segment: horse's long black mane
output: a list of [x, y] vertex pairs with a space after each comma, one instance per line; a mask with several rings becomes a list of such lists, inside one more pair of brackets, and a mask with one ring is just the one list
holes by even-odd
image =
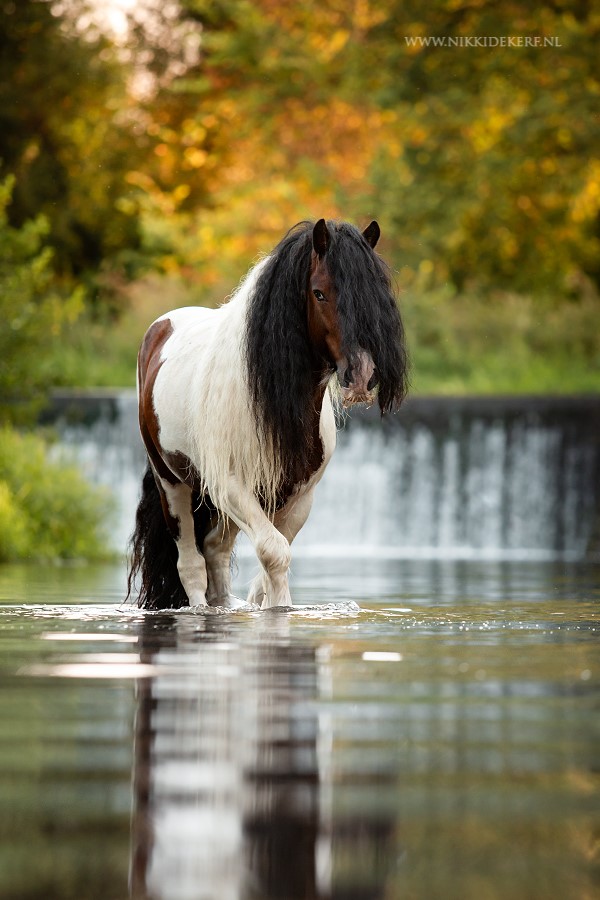
[[[289, 231], [267, 259], [249, 299], [246, 325], [245, 354], [249, 387], [256, 413], [257, 427], [270, 438], [282, 461], [285, 480], [292, 484], [305, 478], [314, 454], [314, 435], [310, 428], [314, 417], [313, 401], [315, 382], [323, 363], [315, 357], [309, 338], [307, 315], [307, 294], [311, 259], [313, 222], [301, 222]], [[378, 401], [382, 414], [399, 406], [407, 391], [407, 360], [403, 329], [387, 266], [357, 228], [347, 223], [328, 221], [330, 244], [325, 259], [336, 290], [338, 311], [344, 350], [350, 363], [360, 347], [370, 353], [379, 377]]]

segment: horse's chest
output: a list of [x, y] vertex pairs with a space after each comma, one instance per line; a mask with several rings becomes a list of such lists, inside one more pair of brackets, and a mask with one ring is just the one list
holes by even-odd
[[278, 493], [277, 500], [277, 508], [283, 507], [294, 495], [312, 490], [320, 480], [332, 456], [336, 443], [336, 432], [335, 419], [329, 395], [326, 393], [323, 400], [320, 417], [316, 419], [310, 437], [310, 444], [306, 469], [301, 472], [296, 472], [292, 478], [285, 478]]

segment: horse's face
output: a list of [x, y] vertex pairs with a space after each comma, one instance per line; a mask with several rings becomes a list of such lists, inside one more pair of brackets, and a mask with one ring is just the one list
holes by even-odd
[[[375, 365], [371, 356], [366, 350], [359, 348], [354, 354], [351, 363], [347, 358], [343, 343], [338, 312], [336, 287], [327, 265], [327, 252], [330, 242], [330, 237], [325, 220], [321, 219], [313, 228], [313, 245], [307, 303], [308, 326], [311, 343], [316, 353], [330, 364], [331, 368], [336, 370], [341, 389], [343, 405], [347, 407], [360, 402], [372, 403], [374, 398], [374, 391], [378, 381]], [[379, 236], [379, 227], [374, 221], [362, 234], [373, 248]]]

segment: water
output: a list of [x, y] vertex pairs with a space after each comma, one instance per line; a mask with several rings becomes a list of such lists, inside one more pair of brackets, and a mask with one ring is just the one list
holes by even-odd
[[[295, 554], [396, 558], [505, 559], [580, 559], [600, 552], [600, 404], [597, 398], [419, 398], [409, 401], [398, 416], [381, 423], [374, 409], [365, 414], [355, 410], [338, 434], [338, 447], [317, 491], [311, 516], [295, 542]], [[67, 394], [56, 398], [53, 416], [61, 438], [60, 450], [74, 456], [91, 478], [114, 488], [120, 510], [113, 534], [114, 549], [122, 551], [133, 528], [135, 510], [145, 459], [137, 428], [135, 393], [125, 391], [80, 397]], [[239, 553], [250, 552], [242, 542]]]
[[[598, 896], [600, 810], [598, 789], [600, 669], [598, 637], [599, 565], [591, 563], [312, 558], [298, 556], [292, 565], [293, 612], [261, 613], [253, 610], [146, 614], [123, 606], [124, 566], [46, 568], [0, 567], [0, 898], [204, 900], [415, 898], [578, 900]], [[240, 595], [252, 575], [253, 562], [241, 557], [235, 583]]]
[[[487, 398], [483, 401], [415, 401], [384, 428], [366, 417], [348, 423], [316, 498], [314, 511], [294, 547], [291, 577], [293, 611], [223, 610], [149, 614], [124, 606], [125, 566], [0, 567], [0, 899], [117, 900], [405, 900], [586, 900], [598, 895], [600, 814], [599, 794], [600, 698], [598, 518], [599, 404], [591, 400], [516, 401]], [[57, 454], [75, 455], [91, 479], [114, 487], [121, 510], [113, 532], [114, 548], [122, 554], [132, 526], [144, 457], [136, 430], [134, 397], [127, 392], [59, 405]], [[255, 559], [243, 541], [238, 549], [234, 588], [243, 597], [256, 569]]]

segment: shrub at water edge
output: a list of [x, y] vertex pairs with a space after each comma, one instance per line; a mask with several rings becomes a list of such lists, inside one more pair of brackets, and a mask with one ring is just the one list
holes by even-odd
[[29, 559], [52, 561], [62, 559], [96, 559], [108, 557], [106, 525], [112, 504], [106, 491], [89, 484], [75, 466], [59, 464], [51, 460], [47, 443], [36, 435], [20, 433], [9, 427], [0, 428], [0, 562]]

